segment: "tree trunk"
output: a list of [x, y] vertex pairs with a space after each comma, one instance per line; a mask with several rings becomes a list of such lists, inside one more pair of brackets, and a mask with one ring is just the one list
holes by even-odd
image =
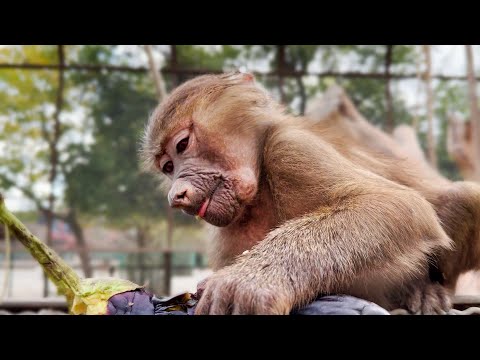
[[178, 57], [178, 52], [177, 45], [170, 45], [170, 53], [169, 66], [168, 70], [166, 69], [162, 69], [162, 72], [170, 73], [172, 76], [172, 89], [185, 81], [191, 76], [202, 75], [208, 73], [212, 73], [212, 70], [208, 70], [204, 72], [195, 74], [189, 73], [187, 69], [184, 69], [179, 66]]
[[450, 155], [455, 161], [462, 175], [465, 180], [480, 181], [480, 137], [479, 133], [480, 129], [480, 119], [477, 100], [476, 83], [474, 69], [472, 48], [471, 45], [466, 45], [466, 54], [467, 72], [470, 106], [470, 121], [463, 121], [453, 114], [449, 116], [449, 120], [447, 134], [447, 149]]
[[157, 66], [153, 55], [152, 46], [150, 45], [145, 45], [144, 47], [146, 52], [152, 76], [154, 80], [154, 84], [156, 88], [157, 95], [159, 99], [159, 103], [160, 102], [167, 96], [164, 82], [160, 72]]
[[[137, 255], [138, 262], [137, 263], [139, 267], [139, 274], [138, 283], [141, 285], [145, 285], [146, 278], [145, 273], [145, 255], [144, 251], [140, 251]], [[137, 246], [139, 250], [143, 250], [146, 246], [147, 234], [148, 228], [145, 228], [140, 225], [137, 225], [136, 232], [137, 230]]]
[[299, 88], [300, 102], [300, 114], [302, 117], [305, 113], [307, 98], [307, 96], [305, 86], [302, 77], [297, 77], [296, 80]]
[[393, 104], [391, 92], [390, 68], [392, 61], [393, 45], [386, 45], [385, 66], [385, 74], [386, 80], [385, 87], [386, 109], [386, 127], [385, 125], [386, 132], [391, 133], [395, 125], [393, 110]]
[[472, 45], [466, 45], [466, 52], [467, 72], [469, 93], [470, 107], [470, 120], [472, 136], [473, 148], [473, 154], [475, 163], [478, 163], [480, 156], [480, 119], [478, 105], [478, 101], [476, 85], [474, 65], [473, 52]]
[[[416, 56], [416, 61], [415, 65], [416, 69], [416, 76], [417, 84], [415, 91], [415, 96], [419, 100], [422, 86], [422, 79], [421, 64], [423, 63], [422, 58], [422, 51], [421, 46], [416, 46], [415, 49]], [[412, 118], [412, 126], [416, 134], [418, 132], [419, 122], [419, 116], [418, 112], [421, 108], [421, 103], [417, 100], [415, 106], [415, 110], [414, 114]]]
[[284, 88], [284, 82], [285, 60], [285, 45], [278, 45], [277, 50], [277, 60], [278, 80], [278, 84], [280, 95], [280, 100], [282, 104], [284, 104], [286, 100]]
[[[53, 215], [55, 202], [55, 198], [53, 190], [55, 181], [57, 177], [58, 155], [58, 148], [57, 148], [61, 133], [60, 118], [63, 102], [64, 76], [64, 66], [65, 62], [63, 45], [58, 45], [58, 58], [60, 66], [59, 71], [58, 87], [57, 91], [55, 112], [53, 116], [54, 125], [53, 128], [53, 133], [48, 140], [49, 141], [50, 159], [50, 171], [49, 175], [50, 191], [48, 199], [48, 205], [47, 212], [45, 212], [47, 229], [46, 234], [46, 242], [48, 246], [52, 246], [52, 237]], [[49, 293], [48, 285], [49, 281], [47, 275], [44, 273], [44, 287], [43, 296], [47, 297]]]
[[[172, 273], [171, 252], [173, 237], [174, 224], [173, 217], [173, 209], [168, 206], [167, 209], [167, 242], [164, 254], [164, 268], [165, 272], [164, 281], [164, 290], [167, 296], [169, 295], [171, 290], [171, 279]], [[164, 82], [159, 69], [153, 58], [150, 45], [145, 45], [145, 48], [149, 57], [149, 65], [155, 85], [159, 102], [160, 102], [168, 95], [164, 87]], [[171, 48], [170, 67], [176, 70], [178, 66], [177, 59], [176, 45], [171, 45], [170, 50]], [[173, 78], [173, 87], [180, 85], [178, 76], [177, 76]]]
[[427, 153], [428, 159], [432, 167], [437, 168], [436, 146], [433, 131], [433, 95], [431, 73], [431, 49], [429, 45], [423, 45], [423, 52], [424, 50], [426, 69], [425, 74], [426, 96], [427, 122], [428, 126], [427, 131]]
[[71, 228], [76, 240], [76, 246], [81, 263], [82, 269], [85, 277], [88, 278], [93, 277], [93, 270], [91, 264], [88, 247], [85, 240], [83, 229], [78, 220], [76, 213], [76, 211], [72, 208], [67, 215], [65, 219], [68, 224]]

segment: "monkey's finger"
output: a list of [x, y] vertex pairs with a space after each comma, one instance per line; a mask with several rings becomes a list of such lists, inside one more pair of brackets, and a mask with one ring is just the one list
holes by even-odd
[[289, 310], [286, 304], [278, 294], [270, 291], [260, 290], [255, 293], [249, 293], [245, 291], [237, 291], [235, 294], [233, 304], [232, 315], [273, 315], [288, 314]]
[[254, 304], [244, 303], [240, 302], [242, 303], [235, 303], [233, 304], [231, 314], [234, 315], [265, 315], [266, 313], [264, 309], [259, 306], [255, 308]]
[[198, 303], [195, 310], [195, 315], [208, 315], [212, 301], [212, 289], [208, 288], [204, 290], [204, 291], [201, 298]]
[[254, 299], [244, 295], [240, 295], [240, 293], [236, 293], [234, 297], [233, 302], [232, 315], [250, 315], [255, 314], [254, 307], [255, 309]]
[[420, 290], [416, 288], [413, 288], [408, 295], [408, 299], [406, 305], [406, 306], [409, 311], [410, 312], [414, 314], [419, 312], [420, 310], [421, 312], [422, 300], [422, 295]]
[[437, 297], [438, 295], [441, 301], [441, 307], [443, 311], [448, 312], [452, 307], [452, 305], [450, 295], [446, 289], [442, 286], [439, 286], [437, 289]]
[[211, 278], [209, 277], [206, 278], [200, 281], [197, 285], [197, 289], [196, 296], [199, 298], [201, 298], [204, 291], [207, 285], [208, 281]]
[[232, 313], [230, 314], [235, 315], [242, 315], [241, 311], [240, 310], [240, 306], [238, 304], [234, 303], [232, 306]]
[[434, 315], [441, 314], [443, 311], [440, 303], [438, 299], [433, 297], [427, 296], [422, 303], [421, 312], [422, 315]]
[[209, 311], [209, 315], [227, 315], [232, 313], [233, 307], [232, 301], [233, 299], [232, 292], [225, 288], [225, 291], [217, 292], [213, 298], [211, 304]]
[[269, 304], [261, 303], [259, 306], [255, 307], [255, 309], [254, 314], [259, 315], [287, 315], [289, 314], [289, 310], [285, 305], [280, 302], [278, 302], [274, 304]]
[[441, 285], [436, 284], [432, 284], [425, 289], [422, 307], [422, 314], [431, 315], [442, 314], [449, 310], [448, 305], [448, 296]]
[[289, 304], [287, 297], [280, 291], [269, 289], [263, 289], [263, 291], [259, 292], [256, 297], [254, 301], [254, 314], [261, 315], [288, 315], [291, 309], [291, 304]]

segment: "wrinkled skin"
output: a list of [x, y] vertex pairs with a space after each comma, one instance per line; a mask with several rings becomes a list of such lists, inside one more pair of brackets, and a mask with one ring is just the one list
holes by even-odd
[[[226, 226], [233, 222], [238, 216], [243, 205], [251, 200], [256, 188], [256, 180], [249, 169], [240, 167], [237, 162], [217, 161], [215, 144], [204, 144], [197, 139], [197, 134], [203, 132], [195, 127], [189, 126], [188, 128], [179, 130], [167, 144], [165, 153], [156, 160], [158, 168], [164, 170], [167, 163], [171, 162], [173, 166], [172, 171], [162, 171], [173, 181], [168, 195], [168, 199], [171, 206], [180, 209], [190, 215], [198, 215], [210, 224], [220, 227]], [[187, 145], [183, 151], [179, 152], [176, 147], [182, 141]], [[199, 213], [204, 205], [203, 213]]]
[[[178, 174], [172, 187], [172, 198], [171, 203], [175, 207], [181, 207], [184, 213], [195, 216], [199, 213], [202, 205], [208, 198], [209, 202], [202, 218], [211, 224], [220, 227], [225, 226], [232, 222], [236, 215], [240, 206], [239, 202], [235, 194], [233, 181], [225, 176], [220, 172], [206, 172], [191, 166], [188, 171], [184, 171]], [[184, 199], [175, 199], [175, 195], [187, 191]]]

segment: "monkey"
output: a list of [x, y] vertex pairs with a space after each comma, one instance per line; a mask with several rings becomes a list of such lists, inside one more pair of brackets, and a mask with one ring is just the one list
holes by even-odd
[[[330, 136], [329, 141], [334, 144], [336, 143], [332, 136], [339, 137], [356, 148], [367, 152], [370, 156], [359, 156], [341, 146], [336, 148], [353, 161], [378, 174], [391, 180], [419, 191], [433, 206], [445, 231], [454, 242], [454, 248], [446, 251], [430, 263], [430, 277], [433, 285], [423, 290], [436, 291], [443, 302], [449, 303], [460, 275], [470, 270], [478, 270], [480, 266], [480, 185], [470, 181], [451, 181], [430, 166], [418, 144], [413, 129], [405, 125], [396, 126], [391, 136], [372, 125], [360, 114], [344, 91], [336, 85], [327, 91], [322, 100], [312, 102], [306, 116], [314, 125], [316, 134], [320, 137]], [[415, 310], [419, 310], [421, 293], [411, 298], [414, 303], [409, 306]], [[395, 168], [390, 167], [393, 160]]]
[[[369, 156], [358, 147], [351, 150], [356, 156], [346, 156], [350, 145], [327, 136], [320, 136], [310, 121], [290, 114], [248, 73], [228, 73], [217, 75], [205, 75], [194, 78], [177, 87], [152, 113], [146, 125], [140, 152], [143, 168], [161, 176], [170, 206], [202, 219], [210, 225], [213, 232], [212, 267], [214, 272], [206, 281], [195, 314], [287, 314], [310, 303], [320, 295], [347, 294], [371, 301], [389, 310], [409, 303], [408, 298], [418, 293], [414, 290], [428, 285], [429, 261], [452, 248], [452, 240], [445, 232], [433, 207], [418, 191], [382, 176], [357, 163], [359, 158]], [[437, 305], [436, 296], [422, 296], [423, 311], [440, 312], [446, 304]]]

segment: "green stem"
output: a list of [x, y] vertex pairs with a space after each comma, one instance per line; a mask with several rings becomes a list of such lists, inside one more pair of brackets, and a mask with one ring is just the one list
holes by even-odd
[[54, 251], [33, 235], [13, 214], [9, 212], [5, 205], [3, 196], [0, 193], [0, 222], [4, 223], [9, 228], [11, 233], [28, 249], [31, 254], [40, 264], [48, 276], [57, 287], [60, 293], [66, 295], [69, 302], [72, 300], [74, 295], [79, 294], [80, 288], [80, 279], [73, 269]]
[[0, 303], [3, 302], [7, 295], [8, 290], [10, 273], [11, 251], [11, 244], [10, 239], [9, 230], [8, 226], [4, 225], [5, 231], [5, 254], [4, 273], [4, 277], [3, 288], [0, 297]]

